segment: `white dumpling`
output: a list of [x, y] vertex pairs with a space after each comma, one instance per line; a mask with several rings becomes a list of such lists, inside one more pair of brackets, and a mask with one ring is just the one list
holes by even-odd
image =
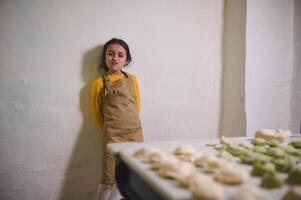
[[234, 167], [223, 167], [214, 172], [214, 178], [218, 181], [225, 184], [235, 185], [238, 184], [242, 184], [246, 182], [250, 179], [250, 176], [248, 172], [240, 168]]
[[196, 152], [192, 154], [180, 154], [175, 156], [180, 160], [189, 162], [193, 162], [197, 159], [202, 157], [204, 154], [201, 152]]
[[215, 159], [212, 159], [208, 161], [205, 167], [206, 170], [210, 172], [213, 172], [222, 168], [230, 167], [230, 162], [226, 160], [221, 158], [215, 157]]
[[290, 137], [292, 133], [288, 130], [276, 129], [278, 130], [268, 129], [260, 129], [262, 130], [258, 130], [255, 134], [256, 139], [257, 138], [261, 138], [267, 140], [276, 140], [280, 142], [284, 142], [286, 139]]
[[193, 174], [195, 171], [195, 167], [191, 163], [178, 161], [177, 162], [173, 161], [168, 161], [164, 163], [163, 164], [160, 168], [159, 167], [158, 174], [162, 177], [167, 178], [176, 179], [176, 180], [189, 175]]
[[231, 140], [229, 138], [222, 135], [221, 137], [220, 135], [220, 144], [227, 144], [231, 143]]
[[150, 153], [149, 155], [146, 156], [147, 163], [148, 162], [152, 163], [161, 162], [167, 159], [167, 155], [162, 152], [159, 151], [157, 152]]
[[283, 142], [292, 135], [291, 131], [287, 130], [278, 129], [277, 131], [276, 129], [275, 138], [275, 139], [279, 141], [279, 142]]
[[181, 145], [176, 148], [173, 153], [177, 155], [182, 154], [193, 154], [195, 153], [195, 149], [193, 148], [194, 147], [188, 144], [185, 145]]
[[220, 200], [224, 198], [224, 193], [223, 188], [210, 177], [206, 175], [202, 174], [198, 173], [200, 174], [196, 174], [190, 181], [191, 181], [189, 184], [189, 189], [193, 194], [193, 195], [199, 199], [206, 200]]
[[138, 158], [145, 158], [152, 153], [156, 152], [160, 152], [160, 150], [156, 148], [152, 147], [144, 147], [142, 148], [141, 148], [137, 150], [133, 153], [133, 157]]
[[175, 164], [175, 165], [179, 162], [176, 158], [168, 156], [167, 155], [166, 159], [160, 160], [156, 162], [150, 163], [152, 171], [153, 170], [159, 170], [166, 165], [170, 165]]
[[216, 160], [218, 158], [214, 156], [204, 155], [194, 160], [194, 163], [196, 166], [203, 167], [207, 166], [207, 163], [210, 161]]

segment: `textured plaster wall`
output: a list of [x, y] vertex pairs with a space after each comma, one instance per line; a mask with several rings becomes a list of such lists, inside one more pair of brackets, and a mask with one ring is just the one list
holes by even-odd
[[100, 133], [91, 120], [89, 108], [89, 95], [90, 83], [95, 77], [100, 52], [105, 41], [115, 36], [125, 39], [131, 47], [134, 60], [132, 64], [127, 70], [138, 75], [142, 100], [141, 116], [146, 140], [165, 140], [186, 138], [213, 137], [218, 136], [220, 114], [222, 21], [223, 2], [219, 0], [209, 1], [190, 0], [186, 1], [162, 0], [148, 1], [132, 0], [128, 1], [114, 0], [65, 1], [60, 0], [48, 1], [31, 0], [27, 1], [5, 1], [0, 1], [0, 180], [0, 199], [7, 200], [95, 199], [96, 189], [100, 176], [102, 139]]
[[[242, 135], [244, 128], [244, 106], [247, 114], [246, 121], [248, 135], [252, 134], [255, 129], [264, 127], [297, 129], [300, 113], [300, 33], [300, 3], [280, 0], [257, 1], [245, 1], [223, 7], [224, 1], [218, 0], [209, 1], [201, 0], [157, 0], [151, 1], [129, 0], [107, 0], [69, 1], [65, 0], [43, 1], [34, 0], [24, 1], [14, 1], [2, 0], [0, 6], [0, 199], [25, 200], [62, 199], [95, 199], [96, 189], [100, 176], [102, 145], [101, 131], [92, 122], [89, 107], [89, 95], [91, 82], [96, 76], [98, 62], [104, 42], [114, 36], [123, 38], [128, 42], [132, 50], [133, 62], [127, 70], [138, 75], [142, 101], [141, 115], [146, 141], [166, 140], [192, 138], [215, 137], [222, 133], [230, 135]], [[243, 32], [245, 15], [246, 17], [246, 39]], [[241, 8], [246, 10], [246, 14], [241, 13]], [[239, 103], [239, 107], [235, 107], [233, 102]], [[246, 55], [245, 68], [242, 66]], [[245, 38], [247, 48], [243, 48]], [[245, 69], [245, 87], [243, 74]], [[246, 93], [244, 105], [244, 89]], [[230, 0], [225, 2], [236, 3]], [[243, 17], [238, 19], [233, 16]]]

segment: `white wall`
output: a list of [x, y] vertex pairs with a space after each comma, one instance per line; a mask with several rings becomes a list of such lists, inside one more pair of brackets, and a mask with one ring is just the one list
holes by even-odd
[[[225, 43], [223, 36], [224, 13], [222, 0], [207, 1], [203, 0], [159, 0], [149, 1], [131, 0], [127, 1], [115, 0], [63, 1], [59, 0], [49, 1], [32, 0], [28, 1], [14, 1], [2, 0], [0, 4], [0, 180], [0, 199], [24, 200], [39, 199], [95, 199], [96, 189], [100, 176], [102, 139], [100, 132], [93, 123], [90, 115], [89, 104], [90, 83], [95, 78], [102, 45], [113, 36], [124, 38], [131, 47], [134, 61], [127, 71], [137, 74], [139, 79], [142, 101], [141, 115], [146, 141], [210, 137], [215, 137], [230, 129], [230, 135], [241, 135], [239, 131], [233, 134], [234, 130], [244, 130], [244, 125], [235, 126], [235, 118], [244, 124], [243, 93], [243, 76], [237, 81], [237, 86], [230, 88], [234, 78], [244, 72], [242, 54], [237, 54], [239, 60], [228, 60], [227, 74], [223, 71], [225, 66], [222, 45], [229, 44], [226, 49], [240, 52], [244, 40], [242, 19], [236, 33], [239, 45], [231, 47], [232, 37]], [[296, 131], [300, 116], [300, 44], [300, 4], [296, 3], [295, 8], [292, 0], [247, 1], [245, 64], [247, 129], [249, 136], [257, 128], [289, 128]], [[221, 87], [226, 74], [232, 77], [227, 77], [229, 85]], [[240, 108], [233, 107], [228, 102], [239, 102]], [[222, 112], [221, 105], [230, 109]], [[229, 16], [245, 15], [239, 12]], [[228, 100], [221, 94], [228, 94]], [[231, 107], [235, 110], [235, 114], [231, 113]], [[232, 123], [220, 123], [228, 120]], [[233, 100], [236, 94], [239, 98]]]
[[253, 0], [247, 2], [247, 15], [246, 38], [246, 98], [247, 130], [247, 135], [253, 135], [256, 130], [263, 128], [270, 128], [275, 129], [279, 128], [286, 129], [291, 129], [292, 132], [297, 132], [296, 125], [290, 126], [291, 116], [291, 111], [290, 104], [292, 96], [291, 84], [293, 77], [293, 59], [294, 55], [293, 44], [293, 32], [294, 4], [293, 0]]
[[125, 39], [131, 47], [134, 61], [128, 71], [136, 73], [139, 77], [142, 100], [142, 110], [141, 114], [146, 140], [165, 140], [186, 138], [217, 137], [219, 128], [220, 108], [222, 17], [223, 4], [222, 0], [206, 1], [193, 0], [185, 1], [164, 0], [146, 1], [135, 0], [127, 1], [117, 0], [63, 1], [59, 0], [49, 1], [30, 0], [32, 1], [0, 1], [0, 8], [0, 128], [0, 199], [48, 199], [94, 199], [100, 174], [101, 142], [100, 132], [91, 121], [89, 106], [89, 95], [90, 83], [96, 76], [96, 70], [101, 48], [105, 41], [115, 36]]

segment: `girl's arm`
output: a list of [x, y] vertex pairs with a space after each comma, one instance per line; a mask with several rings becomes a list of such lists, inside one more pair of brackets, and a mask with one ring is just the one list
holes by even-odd
[[96, 80], [92, 83], [91, 92], [91, 110], [92, 116], [94, 120], [98, 126], [98, 127], [103, 128], [103, 116], [101, 112], [102, 108], [101, 107], [101, 95], [100, 95], [103, 88], [103, 82], [101, 78]]
[[140, 112], [140, 96], [138, 82], [136, 76], [132, 75], [131, 74], [131, 78], [133, 82], [134, 91], [136, 99], [136, 101], [137, 111]]

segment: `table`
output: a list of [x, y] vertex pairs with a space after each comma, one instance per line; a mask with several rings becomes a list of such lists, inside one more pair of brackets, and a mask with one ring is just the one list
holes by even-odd
[[[174, 181], [162, 178], [157, 175], [157, 173], [149, 169], [149, 165], [140, 161], [132, 156], [133, 152], [136, 150], [146, 146], [159, 148], [163, 151], [171, 153], [176, 147], [185, 144], [190, 144], [197, 150], [209, 155], [216, 155], [217, 153], [213, 148], [208, 146], [207, 144], [215, 144], [219, 142], [220, 139], [212, 138], [210, 139], [199, 139], [187, 140], [165, 141], [156, 142], [134, 143], [119, 143], [109, 144], [107, 147], [110, 152], [115, 154], [118, 158], [116, 170], [116, 180], [118, 185], [122, 191], [123, 195], [132, 200], [195, 200], [190, 191], [184, 188], [177, 186]], [[281, 199], [290, 187], [286, 185], [278, 189], [266, 190], [264, 191], [268, 192], [271, 200]], [[230, 200], [233, 195], [238, 191], [240, 186], [224, 186], [225, 190], [225, 200]], [[252, 177], [248, 184], [259, 186], [260, 182], [260, 178]], [[240, 142], [245, 141], [250, 141], [252, 137], [238, 137], [236, 138], [231, 138], [231, 140]], [[301, 139], [300, 134], [294, 134], [289, 140]], [[251, 166], [243, 165], [247, 170], [251, 170]]]

